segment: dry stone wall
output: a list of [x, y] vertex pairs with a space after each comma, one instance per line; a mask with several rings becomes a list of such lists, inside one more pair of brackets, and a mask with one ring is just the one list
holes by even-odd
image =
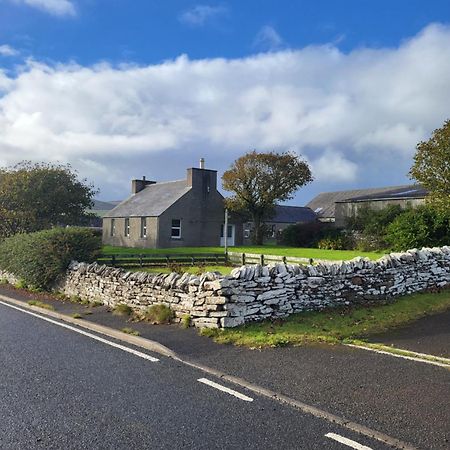
[[307, 310], [316, 310], [343, 305], [365, 304], [388, 300], [403, 295], [443, 287], [450, 284], [450, 246], [440, 248], [428, 248], [387, 255], [377, 261], [359, 258], [344, 262], [322, 263], [312, 266], [276, 264], [272, 266], [250, 265], [234, 269], [229, 277], [213, 273], [207, 273], [201, 276], [172, 274], [131, 273], [124, 270], [96, 264], [72, 263], [67, 272], [57, 288], [69, 296], [76, 295], [82, 298], [114, 306], [119, 303], [125, 303], [136, 309], [141, 309], [153, 304], [165, 304], [173, 308], [178, 319], [188, 313], [196, 327], [233, 327], [252, 321], [286, 317], [290, 314]]

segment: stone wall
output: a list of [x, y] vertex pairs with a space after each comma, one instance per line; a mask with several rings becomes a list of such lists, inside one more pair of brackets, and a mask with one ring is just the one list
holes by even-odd
[[364, 304], [388, 300], [398, 296], [446, 286], [450, 283], [450, 247], [415, 250], [387, 255], [375, 262], [364, 258], [356, 258], [350, 261], [318, 264], [313, 266], [276, 264], [272, 266], [252, 265], [234, 269], [229, 277], [207, 272], [203, 276], [170, 274], [131, 273], [124, 270], [95, 264], [73, 263], [57, 288], [69, 296], [74, 295], [94, 301], [100, 301], [110, 306], [125, 303], [137, 309], [160, 303], [169, 305], [175, 312], [177, 319], [188, 313], [192, 318], [192, 323], [198, 327], [233, 327], [247, 322], [271, 318], [280, 318], [305, 310], [317, 310], [342, 305]]

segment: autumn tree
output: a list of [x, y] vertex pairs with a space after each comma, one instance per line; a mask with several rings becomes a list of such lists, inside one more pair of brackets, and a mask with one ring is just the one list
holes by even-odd
[[60, 165], [41, 163], [33, 163], [24, 161], [13, 167], [0, 169], [0, 239], [19, 233], [37, 231], [59, 225], [79, 225], [83, 218], [87, 216], [87, 209], [91, 207], [93, 197], [96, 192], [93, 187], [84, 180], [79, 180], [76, 172], [68, 165]]
[[450, 209], [450, 120], [446, 120], [442, 128], [436, 129], [428, 141], [419, 143], [416, 148], [416, 153], [414, 157], [414, 163], [410, 171], [410, 177], [416, 180], [429, 191], [428, 201], [439, 210], [444, 211]]
[[237, 159], [229, 170], [225, 172], [222, 178], [224, 189], [233, 193], [232, 197], [226, 200], [227, 207], [232, 211], [248, 213], [254, 225], [253, 240], [255, 244], [262, 245], [264, 237], [264, 222], [273, 215], [276, 203], [291, 199], [296, 190], [313, 180], [311, 172], [307, 163], [295, 154], [288, 152], [278, 153], [274, 152], [262, 153], [252, 151]]

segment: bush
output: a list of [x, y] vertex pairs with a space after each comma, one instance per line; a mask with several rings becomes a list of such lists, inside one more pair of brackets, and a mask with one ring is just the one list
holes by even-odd
[[144, 319], [148, 321], [153, 324], [166, 324], [170, 323], [174, 315], [173, 311], [168, 306], [161, 304], [156, 304], [147, 308], [144, 313]]
[[337, 250], [346, 250], [352, 247], [350, 240], [346, 235], [342, 234], [338, 236], [331, 236], [322, 238], [317, 244], [318, 249]]
[[75, 227], [71, 228], [57, 228], [26, 234], [18, 234], [6, 239], [0, 243], [0, 269], [13, 274], [23, 280], [25, 284], [33, 288], [48, 289], [67, 268], [72, 260], [91, 262], [95, 260], [101, 250], [101, 238], [90, 229]]
[[450, 211], [439, 212], [429, 206], [425, 205], [412, 210], [407, 210], [395, 219], [387, 229], [387, 239], [393, 250], [402, 251], [413, 248], [430, 247], [437, 246], [450, 245]]
[[328, 228], [325, 224], [318, 222], [313, 222], [311, 223], [301, 223], [288, 226], [281, 232], [280, 243], [282, 245], [297, 247], [314, 247], [320, 239], [324, 236], [324, 231]]
[[124, 304], [119, 304], [115, 306], [113, 310], [113, 315], [126, 316], [130, 316], [133, 312], [132, 308], [128, 305]]

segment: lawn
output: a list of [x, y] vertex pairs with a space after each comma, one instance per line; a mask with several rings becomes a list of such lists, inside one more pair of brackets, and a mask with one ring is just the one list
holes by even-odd
[[363, 340], [369, 336], [393, 328], [404, 325], [421, 317], [450, 309], [450, 290], [439, 293], [428, 293], [416, 294], [400, 298], [393, 303], [370, 307], [358, 307], [317, 312], [307, 312], [293, 315], [283, 321], [253, 323], [233, 329], [202, 329], [202, 334], [212, 337], [217, 343], [229, 343], [257, 348], [287, 345], [301, 345], [306, 343], [321, 342], [331, 343], [348, 342], [355, 339]]
[[[285, 247], [272, 245], [260, 246], [230, 247], [228, 251], [233, 252], [253, 253], [269, 255], [299, 257], [328, 260], [348, 260], [360, 256], [367, 257], [373, 260], [379, 259], [384, 254], [380, 252], [368, 252], [341, 250], [325, 250], [314, 248], [303, 248]], [[183, 254], [206, 253], [223, 253], [223, 247], [187, 247], [160, 249], [151, 249], [129, 248], [106, 246], [103, 249], [103, 254], [107, 255], [116, 254]]]
[[[183, 271], [194, 275], [203, 273], [208, 272], [219, 272], [223, 275], [227, 275], [230, 274], [234, 267], [230, 266], [208, 265], [203, 267], [195, 266], [182, 266]], [[163, 273], [168, 274], [173, 271], [168, 267], [135, 267], [127, 270], [135, 272]]]

